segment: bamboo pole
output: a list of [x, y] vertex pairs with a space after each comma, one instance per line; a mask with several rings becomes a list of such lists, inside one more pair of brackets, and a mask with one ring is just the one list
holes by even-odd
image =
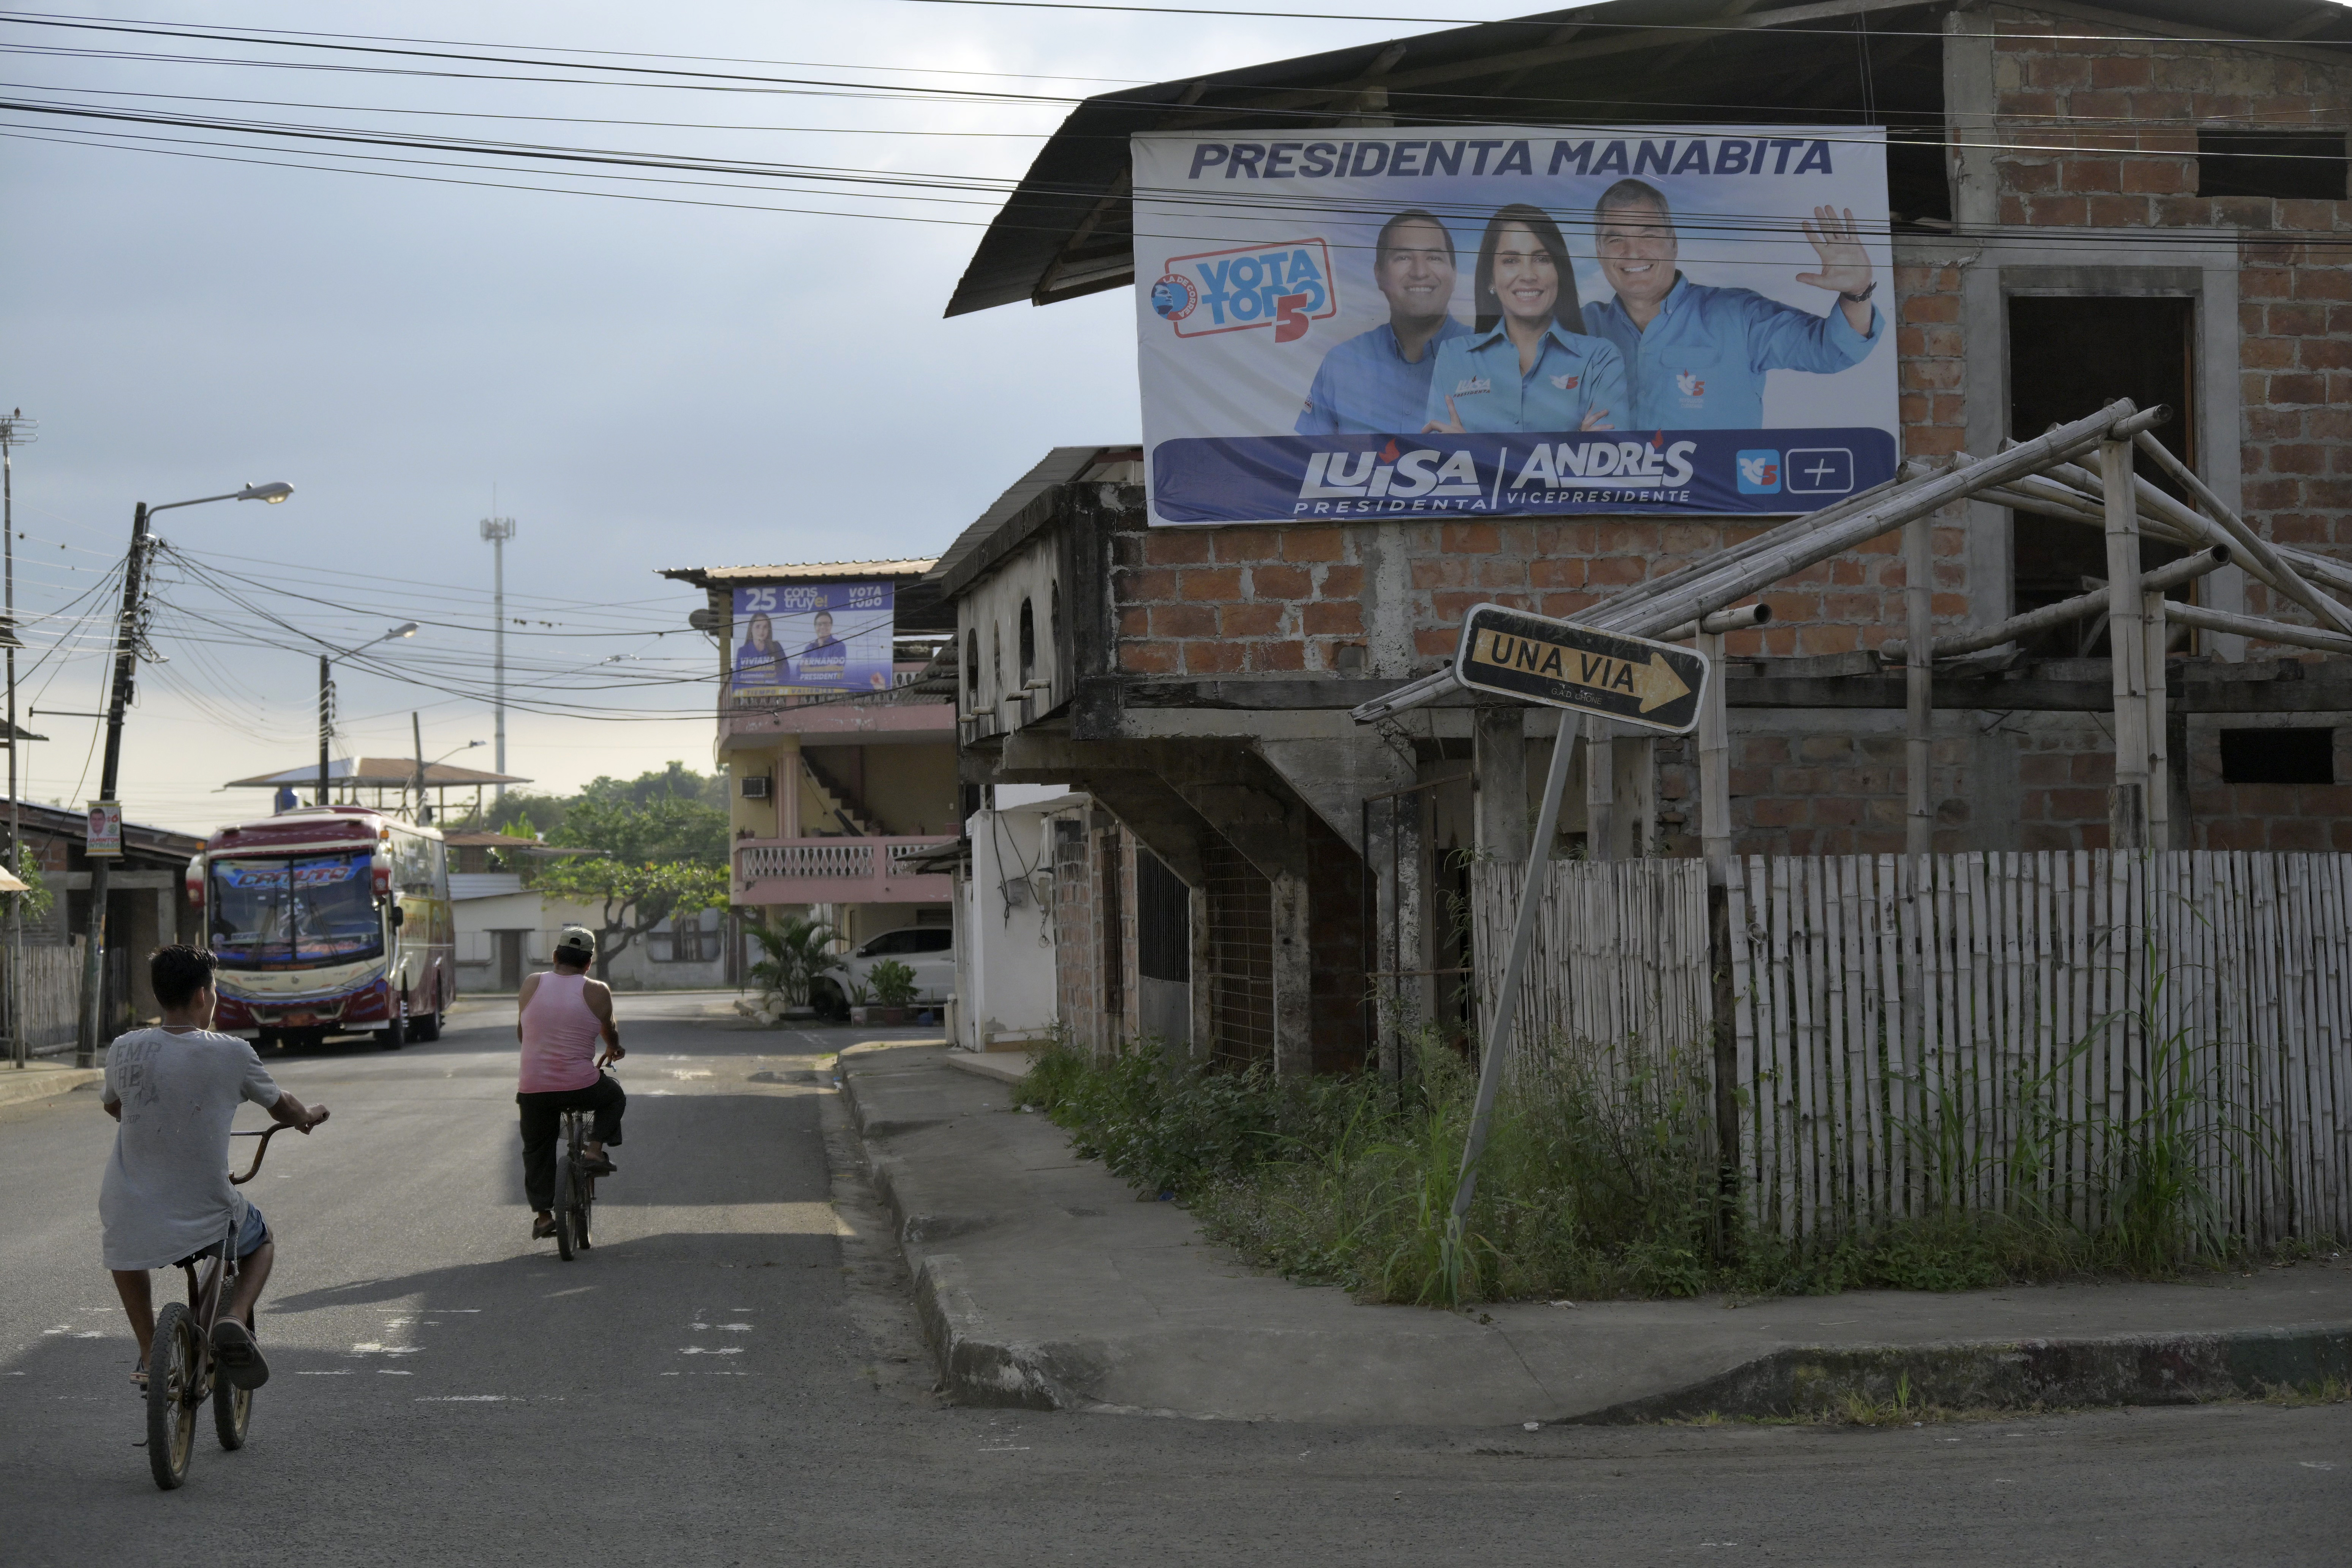
[[2149, 753], [2147, 729], [2145, 624], [2137, 510], [2132, 502], [2132, 448], [2126, 440], [2109, 439], [2099, 442], [2099, 458], [2106, 492], [2106, 542], [2115, 743], [2115, 784], [2110, 805], [2111, 847], [2119, 851], [2147, 847]]
[[[1892, 487], [1872, 502], [1826, 525], [1808, 518], [1805, 532], [1772, 531], [1785, 539], [1773, 549], [1746, 552], [1727, 563], [1709, 556], [1703, 570], [1679, 582], [1674, 591], [1636, 601], [1631, 597], [1642, 585], [1601, 602], [1578, 617], [1581, 626], [1648, 637], [1710, 613], [1819, 563], [1958, 500], [2065, 458], [2088, 446], [2124, 438], [2170, 418], [2170, 410], [2161, 405], [2142, 412], [2126, 398], [1995, 457], [1971, 460], [1958, 454], [1944, 470]], [[1459, 690], [1449, 668], [1411, 682], [1351, 710], [1353, 721], [1367, 724]]]
[[1933, 721], [1933, 658], [1934, 655], [1932, 521], [1924, 515], [1906, 522], [1904, 532], [1907, 635], [1906, 741], [1906, 853], [1915, 857], [1927, 855], [1932, 847], [1933, 815], [1931, 783]]
[[2339, 654], [2352, 654], [2352, 637], [2304, 626], [2175, 603], [2168, 605], [2168, 618], [2197, 628]]
[[[2106, 611], [2111, 600], [2104, 586], [2097, 591], [2021, 615], [1973, 632], [1937, 638], [1932, 647], [1935, 658], [1945, 658], [1990, 648]], [[2167, 591], [2229, 564], [2232, 557], [2229, 545], [2214, 545], [2196, 555], [2187, 557], [2142, 574], [2142, 591]], [[1879, 649], [1882, 660], [1890, 663], [1908, 660], [1908, 640], [1891, 639]]]
[[1701, 632], [1697, 650], [1708, 662], [1709, 677], [1700, 710], [1697, 737], [1700, 773], [1700, 809], [1702, 845], [1711, 886], [1725, 887], [1732, 843], [1728, 778], [1730, 750], [1727, 720], [1727, 697], [1721, 674], [1724, 637], [1720, 633]]
[[2161, 851], [2170, 849], [2168, 671], [2168, 602], [2161, 588], [2149, 586], [2145, 577], [2142, 584], [2145, 688], [2145, 722], [2149, 753], [2147, 792], [2148, 847]]
[[2135, 444], [2196, 500], [2206, 514], [2221, 526], [2244, 549], [2250, 558], [2281, 579], [2278, 586], [2319, 618], [2342, 633], [2352, 634], [2352, 610], [2312, 588], [2271, 546], [2196, 475], [2144, 429], [2135, 434]]

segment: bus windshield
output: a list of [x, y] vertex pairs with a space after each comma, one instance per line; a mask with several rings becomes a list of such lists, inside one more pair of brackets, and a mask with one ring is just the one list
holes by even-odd
[[379, 954], [383, 948], [382, 921], [370, 889], [370, 853], [361, 852], [289, 858], [223, 858], [212, 862], [211, 945], [226, 968], [250, 968], [349, 961]]

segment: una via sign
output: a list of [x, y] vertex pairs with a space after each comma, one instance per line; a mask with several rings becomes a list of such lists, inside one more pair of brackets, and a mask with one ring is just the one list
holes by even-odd
[[1709, 670], [1706, 659], [1688, 648], [1584, 627], [1569, 622], [1486, 604], [1474, 606], [1466, 616], [1454, 663], [1454, 678], [1466, 688], [1602, 717], [1630, 725], [1673, 733], [1688, 733], [1697, 722]]

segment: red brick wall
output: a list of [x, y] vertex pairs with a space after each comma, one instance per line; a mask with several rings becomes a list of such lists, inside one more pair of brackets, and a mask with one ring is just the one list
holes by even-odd
[[[2214, 44], [2123, 37], [2089, 41], [2053, 37], [2052, 33], [2120, 32], [2004, 9], [1996, 12], [1996, 110], [2000, 141], [2025, 143], [1996, 158], [2002, 224], [2122, 226], [2221, 226], [2239, 229], [2242, 501], [2247, 517], [2276, 541], [2330, 550], [2352, 548], [2352, 244], [2311, 245], [2295, 237], [2309, 230], [2352, 237], [2352, 201], [2200, 195], [2196, 153], [2198, 127], [2344, 132], [2352, 123], [2352, 62], [2337, 68]], [[2271, 613], [2265, 589], [2249, 585], [2252, 613]]]

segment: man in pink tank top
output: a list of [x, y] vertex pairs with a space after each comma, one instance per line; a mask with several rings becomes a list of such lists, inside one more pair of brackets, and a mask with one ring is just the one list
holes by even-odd
[[563, 1110], [583, 1108], [593, 1111], [593, 1140], [583, 1146], [583, 1173], [603, 1176], [616, 1173], [604, 1145], [620, 1143], [625, 1097], [616, 1079], [600, 1069], [625, 1056], [615, 1025], [610, 987], [586, 975], [594, 955], [594, 935], [580, 926], [565, 927], [552, 953], [553, 970], [526, 977], [519, 994], [518, 1035], [521, 1044], [519, 1091], [526, 1195], [534, 1211], [533, 1239], [554, 1236], [553, 1198], [554, 1153]]

